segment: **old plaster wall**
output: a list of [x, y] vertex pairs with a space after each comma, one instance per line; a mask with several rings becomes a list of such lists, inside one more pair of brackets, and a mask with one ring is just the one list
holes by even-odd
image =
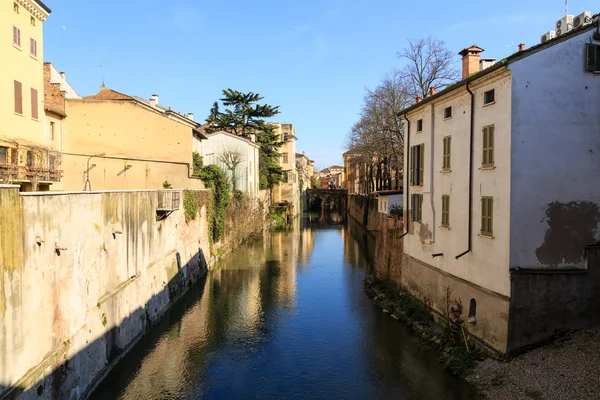
[[532, 270], [514, 271], [511, 276], [511, 290], [510, 321], [508, 341], [510, 349], [516, 349], [548, 338], [566, 329], [584, 329], [600, 326], [600, 246], [590, 246], [585, 250], [587, 270]]
[[348, 202], [348, 211], [351, 216], [365, 228], [369, 231], [374, 231], [379, 230], [382, 219], [386, 219], [386, 216], [378, 212], [378, 200], [374, 198], [370, 198], [369, 196], [351, 195]]
[[199, 216], [187, 222], [183, 208], [157, 222], [158, 191], [78, 192], [51, 194], [19, 194], [18, 188], [0, 188], [0, 307], [0, 398], [80, 398], [143, 334], [206, 270], [204, 254], [209, 254], [205, 205], [210, 191], [199, 191]]
[[593, 42], [593, 31], [587, 30], [580, 34], [512, 63], [512, 126], [511, 211], [510, 268], [539, 268], [584, 267], [584, 247], [600, 240], [600, 100], [600, 76], [585, 71], [584, 67], [586, 43]]

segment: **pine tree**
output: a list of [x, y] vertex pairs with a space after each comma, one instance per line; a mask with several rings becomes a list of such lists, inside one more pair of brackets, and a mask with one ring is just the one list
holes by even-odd
[[206, 129], [207, 134], [219, 131], [225, 131], [249, 139], [252, 134], [256, 135], [256, 143], [260, 146], [259, 161], [260, 189], [272, 188], [275, 183], [283, 181], [283, 172], [279, 162], [280, 154], [278, 150], [283, 144], [271, 125], [264, 120], [279, 114], [279, 106], [273, 106], [266, 104], [256, 104], [264, 98], [255, 92], [244, 93], [227, 88], [223, 93], [223, 97], [219, 99], [226, 108], [225, 112], [220, 111], [218, 102], [214, 103], [206, 120], [209, 125]]

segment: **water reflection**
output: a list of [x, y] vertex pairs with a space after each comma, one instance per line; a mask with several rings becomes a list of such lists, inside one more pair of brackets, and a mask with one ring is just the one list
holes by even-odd
[[215, 399], [254, 398], [289, 398], [360, 399], [383, 398], [416, 399], [455, 399], [470, 398], [470, 388], [443, 372], [434, 354], [427, 350], [396, 321], [377, 310], [363, 292], [364, 267], [373, 258], [374, 242], [359, 226], [324, 223], [319, 219], [295, 220], [292, 226], [265, 234], [234, 252], [199, 286], [146, 338], [117, 367], [94, 394], [93, 398], [152, 399], [199, 398]]

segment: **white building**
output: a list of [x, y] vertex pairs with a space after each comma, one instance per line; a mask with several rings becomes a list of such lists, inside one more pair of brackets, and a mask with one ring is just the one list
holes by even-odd
[[382, 190], [376, 191], [371, 194], [376, 196], [378, 200], [378, 211], [385, 214], [389, 216], [391, 212], [392, 207], [395, 206], [403, 207], [403, 195], [401, 190]]
[[466, 327], [473, 338], [500, 352], [507, 352], [545, 338], [562, 329], [577, 328], [600, 324], [600, 302], [591, 295], [600, 291], [600, 283], [588, 270], [586, 249], [600, 240], [600, 35], [597, 18], [594, 23], [574, 30], [526, 50], [520, 45], [520, 51], [497, 63], [479, 59], [482, 50], [476, 46], [463, 49], [463, 80], [400, 112], [407, 124], [404, 193], [411, 214], [405, 213], [407, 233], [403, 242], [405, 259], [402, 269], [402, 284], [413, 289], [440, 314], [445, 314], [447, 297], [463, 302]]
[[[223, 131], [219, 131], [211, 134], [206, 134], [207, 140], [195, 140], [193, 150], [201, 154], [205, 165], [218, 165], [226, 174], [234, 189], [249, 193], [254, 196], [258, 195], [259, 187], [259, 145], [249, 140]], [[233, 164], [237, 162], [237, 165], [233, 169]]]

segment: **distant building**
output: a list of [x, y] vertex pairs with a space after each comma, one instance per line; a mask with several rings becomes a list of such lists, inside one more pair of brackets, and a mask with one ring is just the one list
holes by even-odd
[[[227, 175], [235, 190], [239, 190], [250, 194], [256, 196], [259, 190], [259, 145], [242, 137], [225, 132], [220, 131], [209, 134], [206, 134], [207, 139], [200, 142], [197, 150], [203, 157], [204, 165], [218, 165]], [[240, 163], [233, 168], [232, 161], [238, 159]]]
[[162, 189], [163, 185], [175, 188], [203, 188], [201, 179], [192, 177], [192, 153], [196, 142], [207, 138], [197, 129], [201, 126], [188, 115], [183, 115], [158, 105], [158, 95], [153, 95], [150, 101], [124, 94], [103, 86], [98, 94], [81, 98], [65, 98], [66, 128], [63, 129], [62, 144], [62, 165], [63, 171], [62, 189], [69, 190]]
[[371, 193], [376, 196], [378, 200], [378, 211], [387, 215], [390, 215], [392, 207], [395, 206], [403, 207], [403, 195], [401, 190], [382, 190]]
[[273, 203], [288, 203], [293, 205], [294, 209], [294, 213], [298, 213], [300, 209], [300, 196], [298, 184], [298, 172], [296, 166], [296, 141], [295, 130], [292, 124], [284, 124], [274, 123], [272, 125], [284, 144], [279, 150], [281, 154], [281, 166], [284, 172], [284, 181], [276, 185], [272, 190], [272, 199]]
[[526, 50], [521, 50], [496, 64], [480, 60], [482, 49], [474, 45], [462, 50], [463, 80], [401, 111], [406, 123], [404, 200], [410, 211], [408, 234], [404, 239], [405, 264], [401, 267], [403, 284], [412, 288], [439, 313], [445, 313], [448, 287], [453, 299], [462, 300], [467, 331], [479, 341], [500, 352], [511, 351], [545, 338], [560, 330], [599, 325], [600, 306], [596, 294], [600, 289], [596, 270], [600, 265], [587, 265], [586, 249], [600, 241], [600, 37], [597, 16], [593, 24], [581, 27]]

